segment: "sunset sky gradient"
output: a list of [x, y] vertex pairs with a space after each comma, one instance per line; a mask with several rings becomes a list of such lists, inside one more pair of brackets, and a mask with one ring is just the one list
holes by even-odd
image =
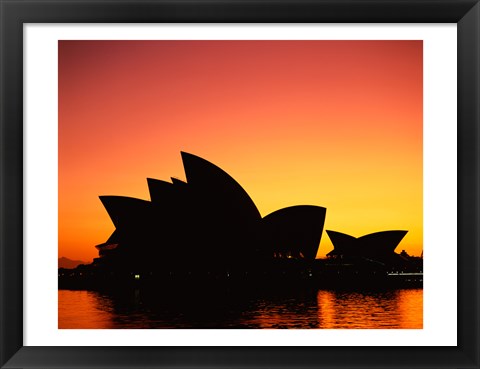
[[[319, 205], [327, 208], [325, 228], [358, 236], [382, 230], [397, 229], [410, 231], [396, 250], [419, 256], [423, 248], [423, 41], [59, 41], [59, 255], [88, 262], [98, 255], [94, 246], [106, 241], [115, 228], [98, 197], [102, 195], [121, 195], [149, 199], [146, 177], [168, 180], [172, 175], [185, 180], [180, 151], [185, 151], [202, 157], [221, 167], [241, 184], [256, 204], [262, 216], [283, 207], [299, 204]], [[322, 257], [334, 247], [324, 231], [317, 256]]]

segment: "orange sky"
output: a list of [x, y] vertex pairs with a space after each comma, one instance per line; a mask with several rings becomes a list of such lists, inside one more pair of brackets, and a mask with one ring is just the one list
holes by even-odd
[[[243, 186], [257, 205], [262, 216], [282, 207], [299, 204], [319, 205], [327, 208], [325, 228], [359, 236], [380, 230], [401, 229], [410, 231], [396, 250], [419, 256], [423, 248], [422, 163], [423, 76], [422, 41], [59, 41], [59, 256], [89, 261], [98, 255], [94, 246], [107, 240], [114, 228], [98, 197], [102, 195], [122, 195], [149, 199], [146, 177], [168, 180], [172, 176], [185, 179], [180, 154], [181, 150], [203, 157], [225, 170]], [[323, 256], [334, 247], [324, 231], [317, 256]]]

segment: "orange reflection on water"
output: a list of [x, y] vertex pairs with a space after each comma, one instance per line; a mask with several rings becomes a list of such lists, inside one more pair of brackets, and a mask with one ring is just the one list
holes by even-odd
[[402, 295], [398, 302], [398, 309], [402, 327], [408, 328], [412, 328], [423, 329], [423, 288], [418, 290], [405, 290], [410, 293], [409, 295], [405, 294]]
[[81, 291], [59, 290], [58, 293], [58, 329], [106, 329], [115, 328], [112, 323], [113, 311], [110, 301], [101, 297], [98, 293], [90, 291]]
[[318, 303], [318, 313], [319, 327], [329, 329], [359, 328], [360, 329], [384, 329], [388, 328], [405, 329], [419, 329], [423, 328], [423, 289], [407, 289], [403, 290], [360, 292], [319, 290], [317, 295]]
[[292, 329], [298, 328], [347, 329], [419, 329], [423, 328], [423, 289], [401, 289], [381, 291], [355, 291], [323, 290], [264, 297], [257, 297], [233, 294], [218, 297], [216, 301], [211, 301], [207, 298], [198, 306], [194, 305], [196, 300], [187, 293], [177, 301], [169, 296], [159, 294], [157, 303], [152, 304], [139, 290], [133, 290], [119, 296], [88, 291], [77, 291], [59, 290], [59, 312], [58, 327], [70, 329], [151, 328], [219, 328]]

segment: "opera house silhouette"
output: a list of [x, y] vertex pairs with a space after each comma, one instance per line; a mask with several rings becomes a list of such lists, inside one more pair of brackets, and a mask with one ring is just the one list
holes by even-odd
[[385, 231], [368, 234], [358, 238], [352, 236], [347, 234], [330, 230], [326, 231], [332, 242], [335, 249], [327, 254], [328, 257], [367, 257], [376, 260], [384, 260], [390, 257], [400, 242], [409, 231], [397, 230]]
[[187, 182], [174, 178], [170, 182], [147, 178], [151, 201], [121, 196], [99, 196], [115, 227], [114, 231], [106, 242], [96, 246], [100, 256], [94, 260], [93, 266], [106, 270], [130, 271], [137, 273], [183, 270], [224, 271], [261, 269], [270, 263], [294, 262], [305, 263], [314, 261], [316, 256], [323, 230], [326, 212], [326, 208], [309, 205], [301, 205], [283, 208], [262, 218], [254, 202], [243, 188], [227, 173], [207, 160], [185, 152], [181, 152]]
[[404, 237], [409, 232], [404, 230], [394, 230], [377, 232], [365, 235], [357, 238], [347, 234], [330, 230], [325, 230], [333, 244], [334, 249], [327, 254], [328, 262], [330, 266], [336, 266], [337, 273], [340, 266], [348, 266], [357, 271], [361, 269], [388, 271], [407, 272], [421, 273], [423, 269], [423, 258], [410, 256], [403, 250], [399, 255], [395, 250]]

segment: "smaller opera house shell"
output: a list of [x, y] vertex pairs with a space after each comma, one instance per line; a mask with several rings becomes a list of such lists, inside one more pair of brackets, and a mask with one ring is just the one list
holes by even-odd
[[337, 259], [363, 259], [377, 262], [388, 263], [392, 263], [400, 260], [400, 255], [394, 252], [396, 248], [408, 231], [400, 230], [395, 230], [385, 231], [368, 234], [358, 238], [352, 236], [347, 234], [330, 230], [326, 230], [327, 233], [333, 243], [334, 249], [326, 255], [330, 258]]
[[115, 231], [105, 243], [96, 246], [99, 251], [99, 258], [95, 259], [94, 264], [110, 269], [156, 271], [182, 268], [205, 270], [244, 268], [264, 265], [275, 259], [293, 259], [314, 260], [319, 246], [325, 220], [326, 208], [308, 205], [293, 206], [278, 210], [262, 218], [255, 204], [245, 190], [227, 173], [208, 161], [192, 154], [181, 152], [187, 182], [172, 178], [171, 182], [147, 178], [151, 201], [121, 196], [99, 196], [115, 227]]

